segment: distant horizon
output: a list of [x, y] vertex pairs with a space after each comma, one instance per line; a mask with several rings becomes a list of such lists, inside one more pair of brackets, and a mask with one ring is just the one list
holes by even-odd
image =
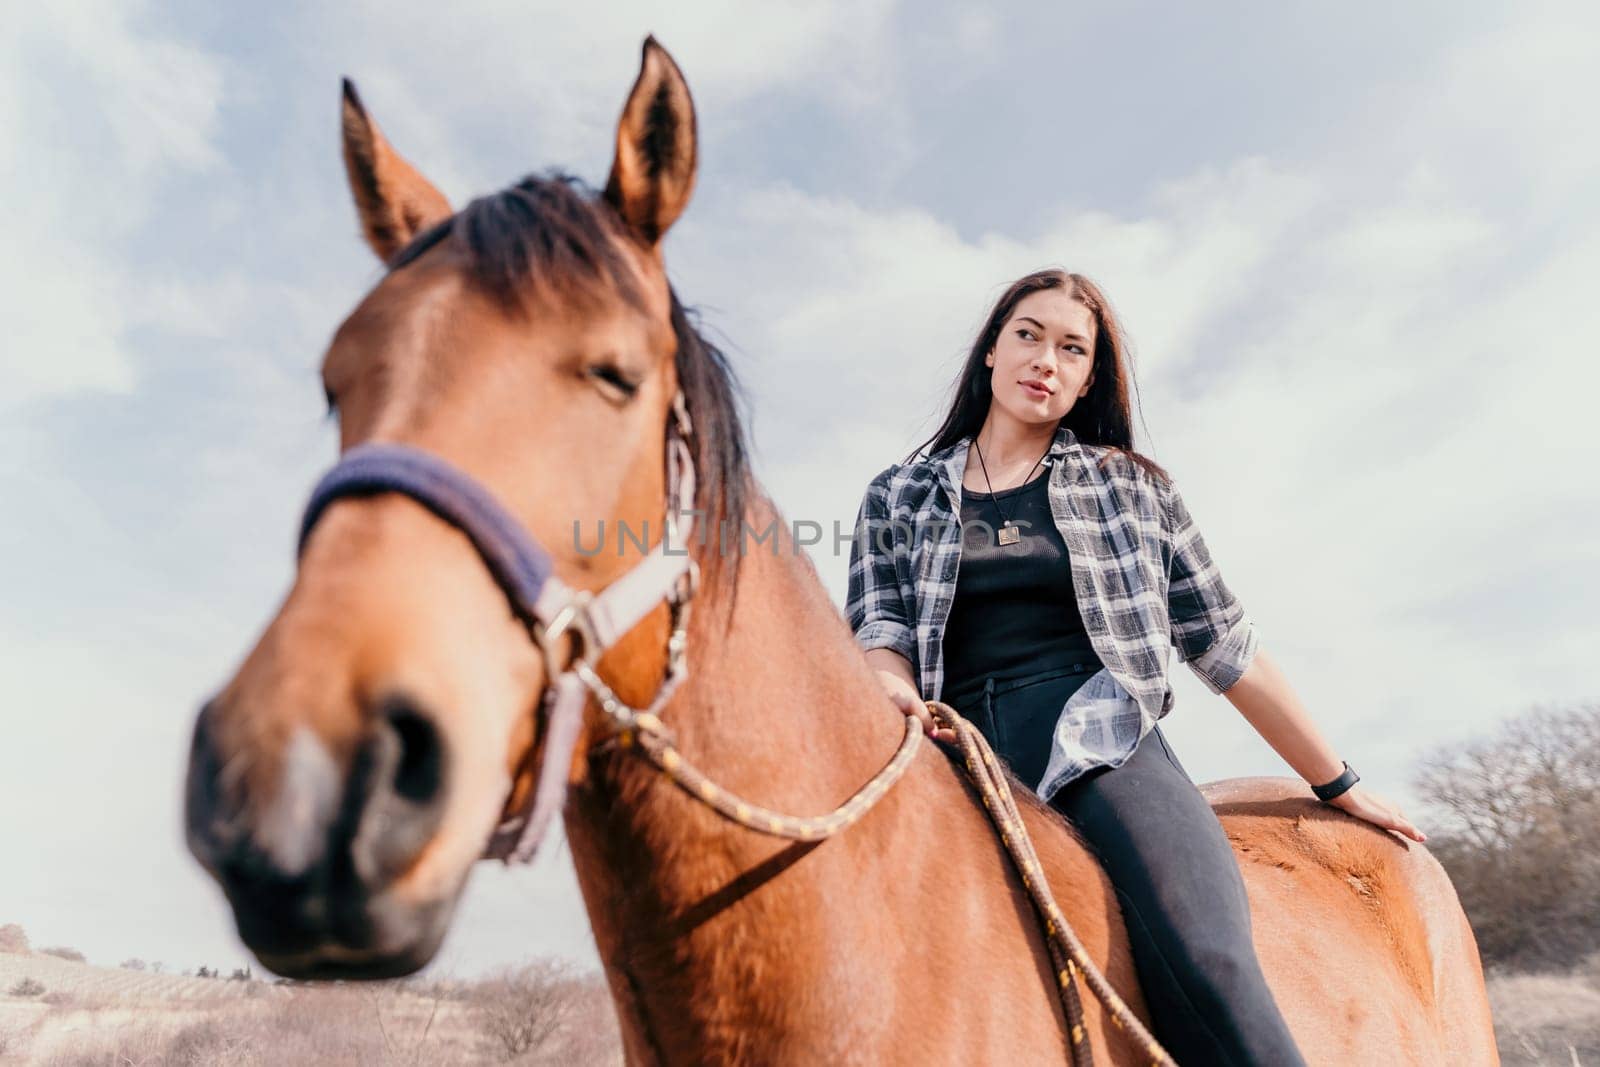
[[[241, 981], [246, 980], [277, 984], [306, 985], [308, 980], [287, 978], [275, 974], [253, 959], [248, 963], [235, 966], [213, 968], [209, 962], [202, 961], [181, 969], [172, 969], [163, 958], [134, 955], [115, 963], [104, 963], [88, 957], [78, 960], [59, 955], [55, 950], [78, 951], [71, 944], [53, 944], [29, 947], [25, 953], [0, 947], [0, 957], [9, 956], [50, 957], [66, 964], [111, 971], [122, 970], [168, 978], [204, 980]], [[573, 960], [557, 955], [536, 955], [505, 965], [511, 967], [544, 961], [560, 961], [575, 967], [579, 974], [600, 977], [604, 973], [597, 960]], [[412, 979], [429, 981], [446, 980], [477, 981], [492, 976], [503, 968], [499, 967], [470, 976], [438, 973], [435, 967], [431, 966], [411, 975], [385, 981], [404, 983]], [[239, 971], [250, 971], [249, 979], [241, 979], [235, 976]], [[133, 968], [126, 965], [137, 959], [144, 967]], [[207, 976], [197, 974], [201, 967], [211, 971]], [[331, 980], [324, 980], [323, 984], [336, 984]], [[26, 923], [15, 923], [26, 930]]]

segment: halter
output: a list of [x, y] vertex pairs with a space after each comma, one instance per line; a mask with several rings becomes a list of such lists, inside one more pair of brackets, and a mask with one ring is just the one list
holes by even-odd
[[[663, 537], [639, 563], [599, 593], [573, 589], [554, 575], [550, 553], [476, 481], [434, 453], [396, 443], [367, 443], [350, 448], [314, 487], [301, 522], [296, 555], [301, 555], [313, 527], [329, 506], [340, 499], [396, 492], [414, 499], [468, 537], [546, 660], [547, 683], [539, 701], [546, 739], [535, 786], [515, 811], [501, 820], [483, 854], [507, 863], [532, 861], [551, 819], [563, 806], [587, 695], [593, 693], [607, 717], [624, 735], [660, 731], [659, 712], [687, 676], [687, 608], [699, 585], [699, 568], [687, 551], [694, 515], [695, 471], [688, 443], [693, 428], [681, 390], [674, 397], [666, 442], [667, 504]], [[671, 613], [667, 672], [652, 702], [642, 711], [627, 706], [595, 671], [601, 656], [665, 600]], [[570, 632], [573, 643], [571, 661], [564, 665], [557, 660], [558, 638]]]

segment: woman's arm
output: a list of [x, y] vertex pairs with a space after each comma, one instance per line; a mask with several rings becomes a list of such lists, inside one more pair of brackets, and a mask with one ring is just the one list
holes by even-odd
[[892, 551], [896, 532], [889, 521], [888, 482], [894, 468], [887, 469], [870, 482], [859, 510], [852, 542], [845, 613], [857, 641], [894, 706], [904, 714], [918, 717], [926, 734], [939, 740], [954, 741], [954, 732], [937, 727], [922, 698], [911, 659], [916, 653], [916, 640], [911, 614], [900, 593]]
[[867, 662], [877, 671], [880, 682], [892, 701], [903, 714], [912, 715], [919, 719], [927, 735], [941, 741], [955, 742], [956, 738], [954, 730], [937, 726], [925, 702], [921, 699], [911, 663], [903, 656], [889, 648], [874, 648], [866, 651]]
[[[1275, 662], [1261, 649], [1252, 623], [1236, 597], [1227, 586], [1175, 484], [1165, 482], [1165, 505], [1170, 541], [1168, 604], [1173, 643], [1186, 663], [1210, 690], [1226, 695], [1243, 716], [1298, 774], [1311, 784], [1326, 784], [1339, 776], [1344, 767]], [[1370, 822], [1420, 842], [1427, 838], [1391, 804], [1357, 785], [1328, 802]]]
[[912, 694], [917, 694], [918, 689], [911, 663], [901, 655], [888, 648], [876, 648], [865, 651], [866, 657], [870, 665], [881, 673], [887, 673], [904, 682]]
[[[1264, 648], [1258, 647], [1246, 671], [1223, 694], [1279, 755], [1309, 784], [1328, 783], [1342, 774], [1343, 764], [1330, 743], [1325, 739], [1281, 670]], [[1356, 816], [1420, 842], [1427, 839], [1394, 805], [1356, 785], [1330, 802]]]
[[916, 654], [916, 639], [911, 614], [901, 595], [894, 559], [897, 532], [890, 519], [888, 503], [888, 481], [893, 472], [892, 466], [871, 480], [863, 497], [852, 536], [845, 615], [859, 646], [864, 650], [889, 649], [909, 663]]

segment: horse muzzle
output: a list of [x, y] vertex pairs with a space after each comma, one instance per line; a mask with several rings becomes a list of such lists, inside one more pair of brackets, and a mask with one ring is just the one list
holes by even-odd
[[366, 734], [343, 763], [307, 730], [296, 732], [283, 747], [276, 788], [270, 798], [246, 794], [241, 756], [228, 757], [216, 738], [217, 704], [208, 704], [197, 720], [191, 749], [186, 795], [186, 839], [191, 852], [218, 881], [232, 908], [241, 938], [271, 971], [294, 977], [388, 977], [412, 972], [429, 962], [442, 938], [460, 886], [443, 898], [420, 899], [403, 884], [438, 832], [443, 816], [448, 767], [442, 734], [426, 711], [401, 695], [383, 700]]

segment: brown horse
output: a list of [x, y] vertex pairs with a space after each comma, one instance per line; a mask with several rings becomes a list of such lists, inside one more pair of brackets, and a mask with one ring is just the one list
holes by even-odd
[[[598, 196], [563, 177], [531, 178], [458, 212], [390, 147], [347, 86], [343, 117], [346, 162], [367, 240], [391, 269], [336, 332], [322, 370], [346, 448], [372, 441], [408, 443], [471, 473], [552, 555], [555, 573], [573, 588], [603, 590], [635, 562], [614, 547], [591, 551], [595, 519], [660, 530], [666, 504], [664, 435], [680, 388], [690, 409], [703, 529], [776, 526], [778, 541], [724, 554], [712, 538], [694, 548], [704, 575], [688, 623], [688, 677], [663, 710], [683, 752], [730, 789], [775, 809], [808, 815], [832, 809], [889, 759], [904, 730], [816, 573], [748, 472], [732, 382], [722, 357], [698, 336], [665, 279], [660, 241], [687, 203], [696, 173], [695, 117], [687, 85], [666, 52], [647, 39], [640, 74], [620, 119], [611, 179]], [[290, 594], [236, 675], [199, 715], [191, 760], [187, 817], [190, 848], [225, 888], [243, 939], [268, 968], [286, 975], [372, 977], [415, 971], [434, 955], [468, 873], [503, 815], [526, 799], [544, 740], [537, 711], [550, 671], [467, 536], [403, 495], [383, 494], [334, 503], [308, 538]], [[1039, 924], [983, 810], [951, 760], [926, 743], [902, 780], [861, 823], [820, 845], [791, 844], [733, 825], [667, 782], [627, 748], [601, 743], [605, 724], [590, 702], [571, 768], [564, 824], [632, 1062], [1039, 1062], [1063, 1056], [1062, 1017]], [[1300, 782], [1249, 778], [1208, 790], [1244, 868], [1262, 963], [1297, 1038], [1313, 1063], [1495, 1063], [1494, 1042], [1475, 942], [1444, 872], [1425, 850], [1314, 802]], [[1144, 1014], [1117, 904], [1101, 869], [1064, 822], [1019, 789], [1025, 819], [1063, 910], [1112, 984]], [[666, 671], [669, 610], [660, 604], [598, 661], [597, 672], [631, 705], [647, 704]], [[1132, 1050], [1092, 998], [1086, 1005], [1091, 1044], [1104, 1062], [1131, 1063]]]

